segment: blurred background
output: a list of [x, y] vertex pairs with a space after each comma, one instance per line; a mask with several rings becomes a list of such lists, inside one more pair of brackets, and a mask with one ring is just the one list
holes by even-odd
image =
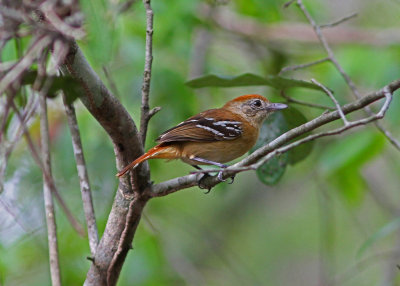
[[[371, 124], [334, 137], [317, 140], [311, 154], [298, 164], [287, 167], [282, 178], [274, 186], [264, 185], [253, 172], [240, 173], [233, 184], [220, 183], [208, 194], [196, 187], [150, 201], [135, 237], [133, 247], [122, 270], [119, 285], [400, 285], [400, 193], [400, 153]], [[258, 93], [278, 102], [284, 102], [277, 89], [266, 87], [209, 88], [193, 89], [185, 85], [186, 81], [205, 74], [234, 76], [249, 72], [263, 76], [277, 74], [283, 67], [322, 59], [327, 55], [313, 34], [310, 26], [296, 5], [284, 8], [284, 1], [265, 0], [167, 1], [152, 0], [154, 18], [153, 53], [154, 57], [150, 105], [163, 108], [151, 121], [146, 148], [151, 148], [160, 133], [201, 110], [220, 106], [226, 101], [243, 94]], [[356, 12], [358, 16], [336, 27], [324, 30], [338, 60], [363, 94], [377, 90], [400, 76], [400, 1], [354, 0], [327, 1], [305, 0], [305, 5], [318, 23], [329, 23]], [[25, 142], [21, 141], [13, 153], [6, 174], [4, 189], [0, 196], [0, 285], [50, 285], [47, 238], [42, 195], [42, 175], [27, 150]], [[120, 0], [90, 0], [80, 2], [86, 21], [87, 37], [79, 43], [86, 57], [102, 79], [138, 123], [145, 50], [145, 12], [141, 0], [126, 8]], [[117, 185], [115, 159], [112, 145], [106, 134], [80, 102], [76, 101], [77, 115], [92, 187], [96, 214], [100, 233], [104, 230]], [[49, 102], [53, 170], [58, 188], [75, 214], [84, 222], [81, 198], [70, 136], [60, 98]], [[63, 285], [79, 285], [83, 283], [91, 262], [85, 258], [90, 255], [87, 239], [78, 237], [57, 205], [57, 220]], [[337, 70], [328, 62], [305, 69], [284, 73], [284, 76], [307, 80], [314, 78], [334, 91], [341, 104], [354, 100], [352, 94]], [[189, 173], [193, 169], [180, 162], [166, 162], [150, 160], [151, 176], [156, 183]], [[318, 91], [297, 88], [288, 90], [287, 94], [300, 100], [333, 106], [330, 99]], [[396, 96], [382, 124], [400, 139], [400, 99]], [[321, 114], [322, 110], [292, 104], [309, 119]], [[3, 59], [17, 58], [12, 40], [3, 51]], [[39, 123], [33, 122], [30, 129], [39, 141]], [[338, 122], [327, 127], [340, 126]]]

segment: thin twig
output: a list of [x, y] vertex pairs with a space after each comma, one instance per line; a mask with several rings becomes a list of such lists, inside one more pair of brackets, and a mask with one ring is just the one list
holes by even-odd
[[305, 106], [321, 109], [326, 110], [337, 110], [333, 107], [327, 106], [314, 103], [307, 102], [295, 99], [287, 95], [283, 89], [280, 94], [281, 96], [287, 100], [287, 102], [293, 103]]
[[42, 36], [42, 37], [35, 39], [34, 43], [30, 47], [23, 58], [21, 58], [15, 66], [10, 70], [7, 73], [0, 81], [0, 94], [3, 94], [9, 87], [13, 83], [30, 67], [37, 57], [39, 53], [41, 53], [51, 42], [51, 36]]
[[[61, 280], [58, 249], [56, 221], [52, 193], [48, 181], [43, 172], [43, 189], [47, 228], [48, 234], [48, 238], [50, 266], [51, 280], [53, 286], [61, 286]], [[51, 175], [51, 165], [50, 156], [49, 139], [50, 141], [48, 122], [46, 97], [40, 96], [39, 100], [40, 114], [40, 123], [41, 143], [42, 153], [43, 167], [47, 174]]]
[[78, 28], [68, 25], [64, 20], [59, 17], [54, 9], [55, 5], [53, 1], [45, 1], [40, 7], [41, 11], [43, 12], [45, 16], [47, 21], [52, 25], [52, 27], [65, 36], [74, 39], [82, 39], [85, 35], [86, 34], [82, 27], [78, 27]]
[[[322, 32], [320, 26], [316, 24], [316, 23], [302, 2], [302, 0], [296, 0], [297, 5], [305, 16], [313, 28], [315, 33], [328, 55], [328, 57], [342, 76], [348, 86], [349, 86], [355, 97], [355, 98], [360, 99], [361, 95], [356, 86], [349, 76], [344, 70], [337, 60], [325, 37]], [[400, 151], [400, 142], [395, 139], [383, 126], [378, 124], [377, 127], [384, 135], [395, 148]], [[363, 110], [370, 116], [374, 115], [372, 111], [368, 106]]]
[[152, 53], [152, 47], [153, 25], [153, 11], [151, 7], [151, 0], [143, 0], [144, 5], [146, 10], [146, 38], [145, 59], [144, 74], [143, 76], [142, 93], [141, 118], [140, 123], [140, 133], [143, 145], [145, 144], [147, 132], [148, 123], [151, 117], [149, 113], [149, 96], [150, 90], [151, 72], [153, 56]]
[[320, 28], [330, 28], [338, 25], [342, 23], [358, 16], [358, 13], [355, 12], [336, 21], [331, 23], [319, 25]]
[[325, 86], [316, 80], [315, 79], [311, 79], [311, 83], [312, 82], [322, 88], [325, 93], [329, 96], [334, 103], [345, 126], [349, 124], [349, 123], [344, 114], [339, 103], [330, 90]]
[[82, 198], [83, 205], [88, 231], [89, 244], [92, 255], [96, 254], [95, 253], [99, 238], [98, 237], [98, 233], [91, 191], [85, 159], [84, 157], [82, 144], [78, 125], [75, 110], [73, 104], [68, 104], [65, 95], [63, 95], [63, 99], [68, 121], [68, 125], [71, 133], [72, 142], [78, 175], [79, 179]]
[[[390, 131], [383, 127], [381, 121], [380, 123], [379, 121], [374, 123], [377, 128], [381, 131], [390, 142], [393, 146], [399, 150], [400, 150], [400, 142], [394, 138]], [[368, 107], [367, 110], [370, 110]]]
[[306, 68], [309, 67], [319, 64], [329, 61], [331, 60], [329, 59], [331, 58], [327, 57], [325, 58], [308, 63], [297, 65], [290, 66], [282, 68], [278, 75], [280, 75], [284, 73], [289, 71], [293, 71]]

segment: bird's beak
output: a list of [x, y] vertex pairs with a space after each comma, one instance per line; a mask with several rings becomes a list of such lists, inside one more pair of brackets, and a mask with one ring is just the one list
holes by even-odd
[[284, 109], [288, 107], [286, 104], [278, 103], [271, 103], [267, 105], [266, 110], [270, 111], [274, 111]]

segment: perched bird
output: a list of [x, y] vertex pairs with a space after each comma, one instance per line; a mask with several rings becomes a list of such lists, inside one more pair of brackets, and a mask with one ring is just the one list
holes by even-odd
[[[226, 103], [222, 108], [206, 110], [182, 122], [176, 126], [166, 131], [159, 136], [157, 140], [159, 144], [149, 150], [144, 154], [132, 162], [116, 175], [120, 177], [127, 173], [131, 168], [135, 168], [141, 163], [149, 159], [180, 159], [198, 169], [202, 169], [197, 165], [213, 165], [223, 168], [228, 167], [224, 163], [234, 160], [249, 151], [256, 142], [258, 137], [260, 128], [264, 120], [268, 115], [277, 110], [285, 109], [287, 105], [279, 103], [272, 103], [263, 96], [253, 94], [240, 96]], [[222, 181], [222, 172], [219, 172], [218, 177]]]

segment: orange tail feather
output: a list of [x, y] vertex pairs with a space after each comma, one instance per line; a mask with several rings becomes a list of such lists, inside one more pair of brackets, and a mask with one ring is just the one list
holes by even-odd
[[157, 145], [156, 146], [152, 148], [125, 167], [120, 172], [115, 175], [118, 177], [120, 177], [126, 174], [130, 169], [135, 168], [141, 163], [149, 159], [154, 158], [166, 158], [169, 156], [165, 156], [168, 151], [169, 147]]

